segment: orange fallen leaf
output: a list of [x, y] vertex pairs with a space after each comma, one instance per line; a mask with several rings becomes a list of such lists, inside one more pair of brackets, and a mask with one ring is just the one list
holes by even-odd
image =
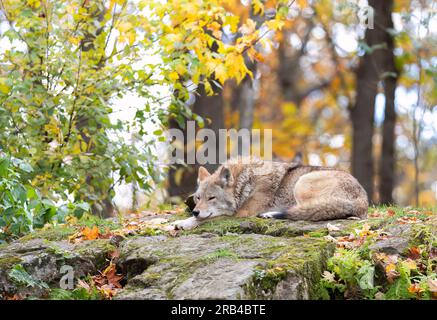
[[390, 216], [394, 216], [395, 215], [395, 211], [391, 209], [388, 209], [387, 211], [387, 215]]
[[422, 288], [420, 288], [418, 284], [414, 283], [415, 284], [411, 284], [408, 289], [408, 293], [409, 292], [413, 294], [416, 294], [420, 293], [424, 291]]
[[94, 240], [98, 238], [100, 234], [97, 226], [93, 226], [92, 228], [86, 227], [82, 230], [82, 234], [85, 240]]
[[416, 218], [418, 217], [409, 217], [403, 216], [405, 217], [398, 218], [397, 221], [401, 224], [412, 224], [422, 221], [419, 219]]
[[123, 275], [117, 274], [116, 271], [116, 265], [111, 262], [109, 266], [107, 267], [103, 273], [103, 275], [107, 278], [108, 284], [112, 285], [117, 288], [122, 288], [122, 286], [119, 282], [122, 278], [123, 280]]
[[408, 258], [409, 257], [411, 259], [416, 260], [420, 258], [421, 256], [421, 250], [419, 248], [415, 247], [413, 247], [409, 248]]
[[102, 285], [99, 289], [102, 294], [108, 299], [112, 299], [116, 292], [110, 285], [106, 284], [104, 285]]

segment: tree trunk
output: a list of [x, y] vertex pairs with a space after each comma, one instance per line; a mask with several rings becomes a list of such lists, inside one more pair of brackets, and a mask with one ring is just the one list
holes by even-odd
[[[205, 121], [205, 127], [213, 130], [218, 140], [218, 130], [224, 128], [223, 98], [221, 92], [218, 87], [213, 87], [214, 92], [218, 93], [212, 96], [207, 96], [202, 85], [200, 85], [198, 91], [199, 96], [196, 96], [196, 100], [192, 107], [192, 111], [202, 117]], [[169, 170], [167, 191], [170, 197], [178, 196], [184, 199], [195, 191], [197, 183], [197, 173], [199, 166], [197, 163], [184, 168], [182, 165], [176, 165]], [[170, 121], [169, 128], [176, 128], [182, 130], [184, 133], [184, 156], [186, 160], [187, 129], [181, 129], [176, 121]], [[217, 160], [215, 164], [207, 164], [203, 166], [210, 172], [215, 171], [218, 167], [219, 144], [217, 139], [216, 148]], [[183, 170], [181, 175], [177, 173], [179, 170]]]
[[[110, 192], [110, 186], [105, 190], [99, 190], [98, 194], [101, 196], [101, 199], [94, 202], [91, 208], [92, 214], [102, 217], [109, 217], [113, 215], [115, 209]], [[85, 133], [85, 129], [89, 128], [89, 122], [92, 117], [88, 112], [81, 112], [77, 111], [77, 117], [76, 128], [80, 134], [84, 142], [88, 145], [91, 139], [91, 137]], [[91, 50], [95, 50], [95, 46], [94, 42], [96, 38], [103, 30], [103, 26], [96, 30], [95, 34], [86, 32], [82, 41], [81, 42], [81, 49], [83, 52], [87, 52]], [[94, 12], [90, 12], [100, 24], [103, 20], [106, 9], [103, 3], [101, 3], [100, 9]], [[86, 183], [94, 188], [101, 187], [98, 177], [94, 177], [92, 173], [89, 173], [86, 178]], [[101, 62], [95, 66], [96, 72], [104, 66]], [[95, 145], [92, 143], [88, 151], [92, 153], [94, 151]], [[96, 126], [98, 130], [101, 128], [100, 122], [96, 120]], [[111, 175], [110, 170], [106, 174]]]
[[395, 135], [396, 115], [394, 99], [395, 97], [396, 83], [396, 79], [388, 79], [384, 82], [386, 99], [385, 110], [385, 117], [384, 119], [382, 136], [383, 140], [381, 158], [380, 170], [379, 174], [380, 178], [380, 204], [393, 204], [393, 192], [395, 180]]
[[[391, 14], [392, 4], [392, 0], [383, 1], [377, 0], [369, 0], [369, 5], [374, 8], [374, 29], [366, 28], [365, 41], [369, 48], [365, 54], [361, 59], [356, 73], [357, 83], [357, 93], [355, 105], [351, 110], [351, 118], [353, 130], [352, 169], [353, 174], [363, 186], [367, 193], [370, 201], [374, 200], [373, 199], [374, 188], [373, 183], [374, 174], [373, 153], [373, 141], [375, 106], [375, 101], [378, 85], [386, 68], [386, 57], [393, 55], [387, 49], [388, 45], [387, 41], [388, 37], [387, 28], [392, 27]], [[390, 151], [389, 143], [393, 143], [394, 136], [390, 142], [391, 133], [394, 129], [394, 123], [389, 123], [395, 119], [390, 113], [395, 110], [390, 105], [393, 99], [389, 97], [387, 106], [388, 118], [384, 129], [387, 133], [386, 146], [384, 151], [388, 157], [384, 158], [384, 166], [389, 166], [388, 172], [391, 174], [393, 163], [393, 151]], [[384, 183], [384, 188], [390, 188], [388, 184]]]
[[[253, 126], [255, 109], [255, 97], [256, 93], [254, 87], [256, 79], [253, 79], [248, 76], [239, 84], [234, 81], [232, 88], [232, 96], [231, 103], [232, 109], [238, 111], [239, 117], [238, 129], [246, 129], [251, 130]], [[238, 146], [238, 155], [243, 155], [243, 141], [239, 137]], [[256, 72], [256, 63], [251, 64], [247, 64], [249, 68], [254, 75]]]
[[[395, 94], [398, 76], [398, 71], [396, 68], [394, 60], [394, 40], [391, 34], [386, 32], [387, 51], [386, 60], [386, 71], [388, 74], [384, 81], [385, 99], [385, 116], [383, 126], [383, 141], [381, 157], [380, 174], [380, 204], [393, 204], [393, 192], [395, 181], [395, 131], [396, 121], [395, 98]], [[388, 28], [393, 28], [393, 23], [391, 15], [393, 0], [387, 1], [386, 2], [389, 6], [385, 12], [388, 24]]]

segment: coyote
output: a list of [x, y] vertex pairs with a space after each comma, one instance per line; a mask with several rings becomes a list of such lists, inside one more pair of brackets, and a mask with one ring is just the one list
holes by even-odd
[[299, 156], [291, 162], [273, 162], [250, 158], [239, 158], [230, 160], [218, 168], [216, 172], [210, 174], [203, 166], [198, 169], [198, 187], [193, 197], [195, 206], [192, 210], [192, 217], [174, 222], [175, 229], [182, 229], [186, 230], [194, 228], [206, 221], [219, 216], [228, 216], [245, 217], [257, 215], [262, 218], [268, 218], [315, 221], [354, 217], [363, 219], [367, 217], [368, 199], [365, 190], [353, 176], [346, 172], [335, 168], [303, 165]]

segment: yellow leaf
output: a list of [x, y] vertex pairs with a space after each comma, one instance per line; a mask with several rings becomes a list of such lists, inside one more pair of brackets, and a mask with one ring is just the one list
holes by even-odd
[[4, 78], [0, 78], [0, 92], [5, 93], [3, 94], [8, 94], [10, 89], [6, 82], [6, 79]]
[[266, 26], [270, 29], [275, 31], [277, 30], [281, 30], [285, 23], [284, 21], [275, 19], [276, 20], [270, 20], [266, 22]]
[[122, 33], [126, 32], [126, 31], [131, 29], [132, 28], [132, 24], [130, 22], [126, 21], [127, 22], [121, 22], [118, 26], [118, 30]]
[[230, 27], [230, 31], [233, 33], [236, 33], [238, 25], [240, 19], [239, 16], [226, 16], [225, 20], [224, 25], [228, 25]]
[[179, 76], [177, 72], [173, 71], [171, 72], [170, 72], [168, 76], [169, 80], [173, 81], [177, 81], [179, 78]]
[[404, 266], [411, 270], [416, 269], [417, 267], [416, 263], [411, 259], [407, 259], [407, 260], [403, 262]]
[[258, 14], [263, 15], [264, 11], [264, 7], [263, 3], [259, 0], [252, 0], [252, 2], [253, 10], [254, 14]]
[[208, 96], [210, 96], [214, 94], [214, 92], [212, 88], [210, 83], [206, 80], [204, 82], [205, 93], [206, 92]]
[[127, 36], [128, 38], [129, 44], [132, 45], [134, 44], [136, 37], [136, 35], [135, 31], [130, 31], [132, 32], [129, 32]]
[[215, 75], [215, 78], [223, 85], [227, 78], [228, 78], [227, 71], [226, 67], [222, 64], [218, 64], [215, 69], [214, 71]]
[[396, 270], [396, 266], [394, 264], [390, 263], [391, 264], [388, 264], [385, 268], [386, 273], [388, 273], [392, 272]]

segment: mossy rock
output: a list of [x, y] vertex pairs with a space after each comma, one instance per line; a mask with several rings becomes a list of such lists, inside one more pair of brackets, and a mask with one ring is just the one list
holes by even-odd
[[57, 226], [47, 229], [41, 229], [34, 232], [28, 234], [20, 238], [20, 239], [17, 241], [24, 242], [35, 239], [44, 239], [50, 241], [57, 241], [69, 239], [67, 238], [72, 235], [77, 231], [75, 229], [71, 227], [61, 226]]
[[[377, 219], [359, 220], [361, 221], [343, 219], [339, 220], [314, 222], [306, 221], [297, 221], [270, 219], [263, 219], [256, 217], [245, 218], [227, 217], [221, 217], [207, 222], [200, 226], [192, 230], [182, 232], [183, 235], [194, 234], [212, 233], [220, 235], [224, 235], [228, 233], [232, 233], [245, 234], [252, 233], [275, 236], [276, 237], [293, 237], [305, 235], [312, 237], [323, 237], [329, 233], [334, 236], [347, 235], [354, 231], [354, 229], [360, 229], [366, 222], [373, 229], [379, 228], [385, 221], [381, 219]], [[327, 226], [329, 223], [338, 226], [340, 230], [333, 232], [328, 232]]]
[[154, 237], [130, 239], [124, 242], [120, 249], [120, 266], [143, 261], [143, 270], [138, 270], [128, 278], [128, 284], [116, 298], [121, 299], [286, 299], [292, 298], [303, 299], [315, 298], [317, 285], [326, 260], [333, 253], [334, 245], [324, 239], [307, 237], [282, 238], [258, 234], [229, 234], [222, 236], [211, 233], [185, 235], [176, 238]]
[[0, 295], [12, 295], [17, 293], [24, 297], [32, 296], [37, 297], [43, 296], [47, 290], [41, 290], [41, 288], [31, 287], [22, 287], [12, 281], [9, 276], [10, 271], [15, 265], [20, 265], [24, 268], [31, 278], [38, 282], [42, 282], [47, 284], [52, 288], [59, 288], [59, 281], [62, 275], [60, 272], [62, 266], [67, 265], [73, 267], [75, 279], [91, 274], [96, 274], [108, 264], [108, 254], [116, 249], [108, 239], [100, 239], [73, 244], [66, 241], [52, 241], [44, 239], [29, 239], [24, 241], [16, 241], [1, 249], [0, 250]]

